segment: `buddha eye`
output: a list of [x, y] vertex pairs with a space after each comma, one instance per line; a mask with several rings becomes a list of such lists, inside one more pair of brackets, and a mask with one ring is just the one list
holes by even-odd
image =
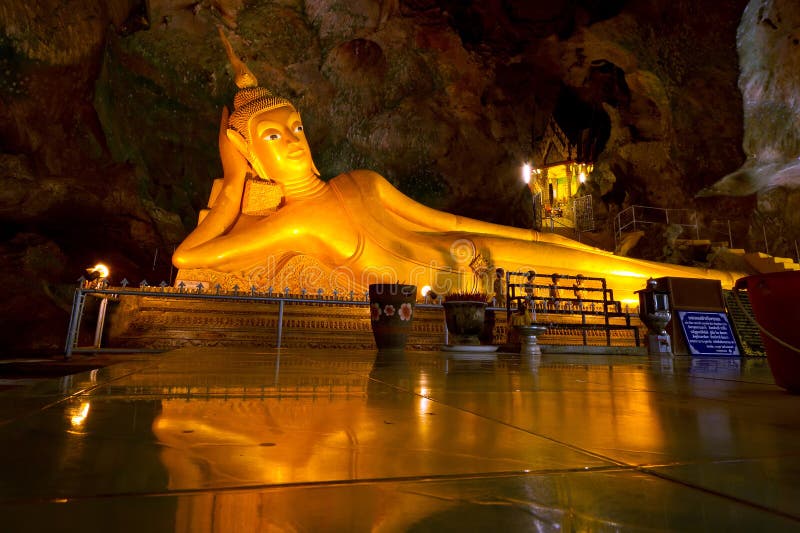
[[297, 124], [294, 128], [294, 132], [297, 133], [305, 131], [302, 125], [302, 124]]
[[263, 136], [263, 140], [272, 141], [278, 140], [281, 138], [280, 134], [276, 133], [269, 133]]

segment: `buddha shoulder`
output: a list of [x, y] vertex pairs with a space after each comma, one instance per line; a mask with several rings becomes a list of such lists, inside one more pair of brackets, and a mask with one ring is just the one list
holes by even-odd
[[330, 183], [342, 190], [347, 190], [356, 189], [362, 194], [373, 193], [380, 194], [388, 189], [394, 189], [393, 185], [381, 175], [371, 170], [358, 169], [341, 174], [330, 180]]

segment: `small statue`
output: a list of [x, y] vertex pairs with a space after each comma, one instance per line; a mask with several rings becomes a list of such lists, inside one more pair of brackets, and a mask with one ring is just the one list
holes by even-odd
[[537, 302], [535, 298], [536, 292], [534, 283], [536, 274], [533, 270], [529, 270], [526, 274], [526, 279], [524, 287], [525, 297], [527, 304], [528, 308], [534, 308]]
[[579, 310], [582, 309], [582, 301], [585, 297], [586, 293], [586, 290], [583, 284], [584, 275], [578, 274], [576, 277], [572, 290], [573, 290], [574, 297], [577, 301], [572, 301], [572, 307]]
[[559, 274], [553, 274], [551, 278], [551, 283], [549, 287], [549, 308], [555, 310], [560, 309], [560, 288], [558, 284]]
[[533, 324], [533, 317], [524, 299], [518, 299], [518, 307], [515, 313], [512, 315], [511, 320], [512, 326], [525, 326]]
[[500, 307], [505, 307], [506, 303], [505, 288], [505, 279], [504, 281], [505, 274], [504, 269], [498, 267], [495, 271], [496, 277], [493, 284], [493, 288], [495, 301], [495, 306]]

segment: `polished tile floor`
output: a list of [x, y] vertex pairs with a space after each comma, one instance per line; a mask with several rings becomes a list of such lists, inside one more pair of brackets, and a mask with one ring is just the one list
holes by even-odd
[[40, 381], [0, 392], [0, 531], [145, 531], [149, 532], [370, 531], [800, 531], [800, 399], [775, 386], [764, 360], [546, 354], [535, 360], [511, 354], [406, 353], [392, 355], [366, 351], [205, 349], [184, 349], [129, 360], [90, 372]]

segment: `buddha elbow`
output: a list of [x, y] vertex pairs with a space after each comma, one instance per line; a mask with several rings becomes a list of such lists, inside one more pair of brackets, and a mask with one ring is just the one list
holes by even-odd
[[193, 259], [192, 254], [185, 250], [183, 250], [179, 247], [173, 254], [172, 259], [173, 266], [179, 269], [193, 268], [195, 267]]
[[186, 259], [181, 256], [180, 256], [176, 253], [177, 254], [173, 254], [172, 261], [173, 266], [176, 268], [180, 269], [187, 268]]
[[228, 254], [222, 253], [218, 255], [214, 255], [199, 247], [197, 248], [183, 249], [179, 246], [172, 256], [172, 262], [175, 267], [179, 269], [214, 268], [222, 266], [230, 258]]

